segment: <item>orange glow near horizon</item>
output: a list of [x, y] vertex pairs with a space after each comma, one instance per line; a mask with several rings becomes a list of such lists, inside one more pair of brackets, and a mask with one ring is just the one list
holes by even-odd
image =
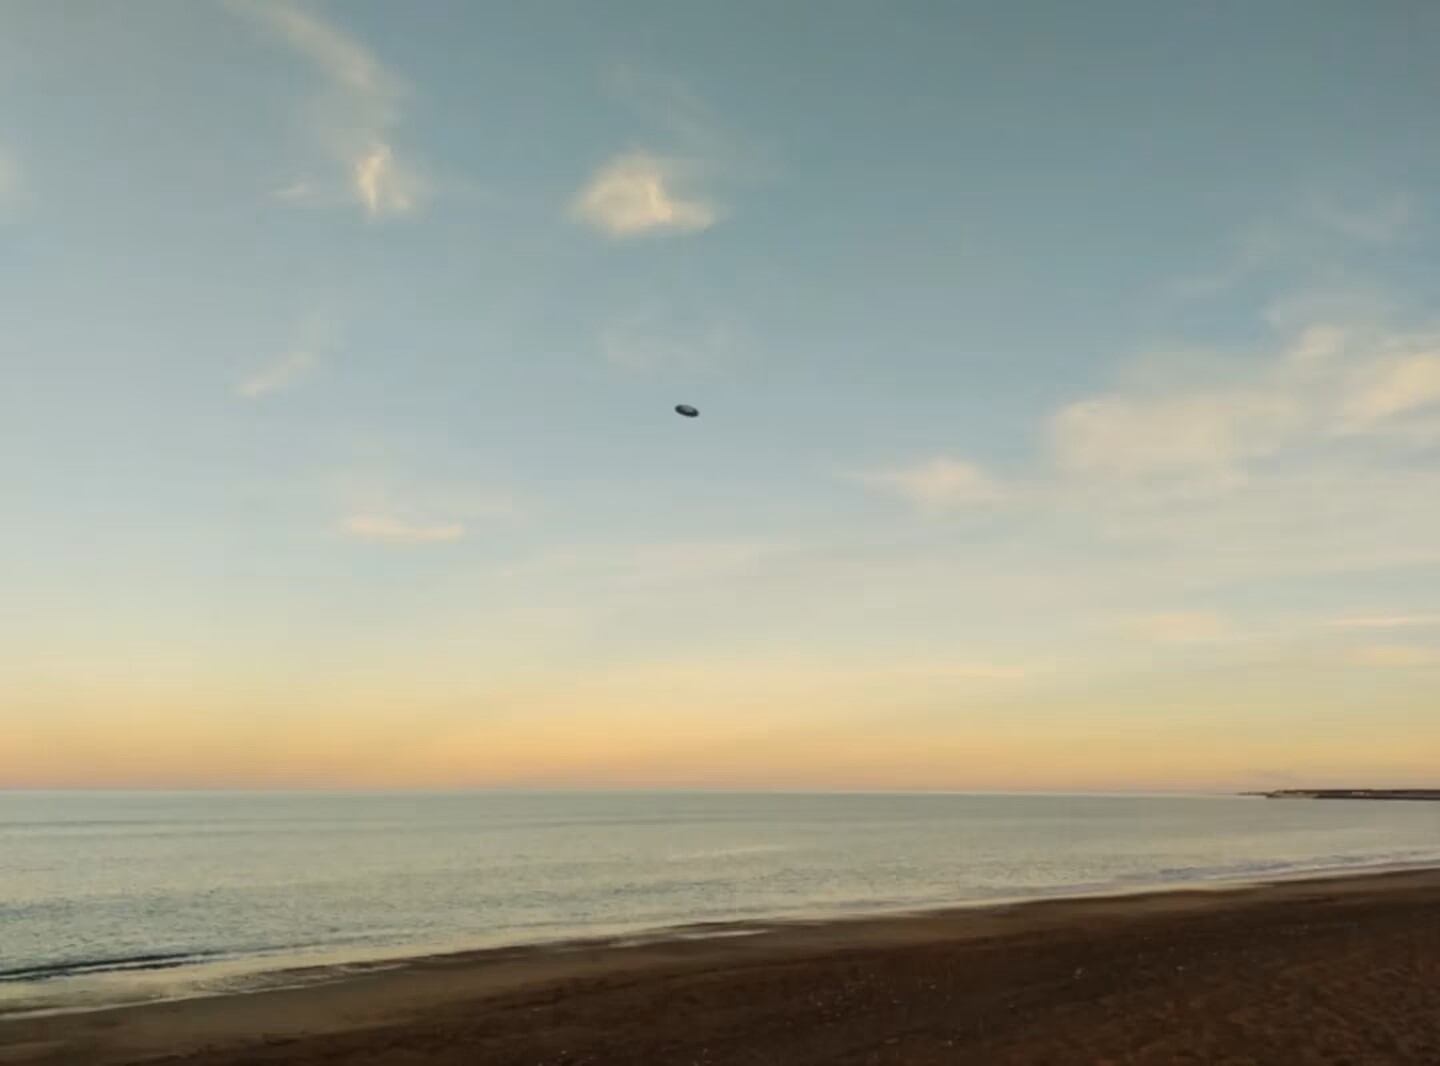
[[1207, 712], [1203, 690], [1178, 698], [1125, 691], [1080, 696], [1011, 676], [936, 676], [927, 669], [860, 669], [771, 662], [748, 672], [674, 665], [561, 683], [533, 683], [462, 696], [345, 693], [328, 702], [311, 689], [291, 700], [258, 693], [218, 700], [196, 692], [146, 693], [139, 698], [35, 699], [24, 730], [11, 730], [0, 752], [0, 787], [219, 787], [386, 788], [600, 787], [807, 789], [1224, 789], [1284, 782], [1421, 781], [1426, 768], [1415, 754], [1440, 742], [1440, 726], [1413, 698], [1378, 702], [1364, 722], [1315, 704], [1309, 691], [1284, 702], [1271, 692], [1265, 716]]

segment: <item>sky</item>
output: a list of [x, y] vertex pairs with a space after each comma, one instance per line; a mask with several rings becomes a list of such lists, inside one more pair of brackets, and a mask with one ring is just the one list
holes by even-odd
[[278, 0], [8, 0], [0, 30], [0, 787], [1196, 789], [1435, 784], [1440, 747], [1440, 8], [1428, 0], [1167, 5], [1140, 0], [771, 4]]

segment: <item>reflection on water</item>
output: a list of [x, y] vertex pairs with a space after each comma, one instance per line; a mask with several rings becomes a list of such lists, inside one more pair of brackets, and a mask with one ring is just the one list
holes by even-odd
[[1440, 805], [1281, 801], [1235, 797], [641, 793], [324, 794], [310, 793], [15, 793], [0, 793], [0, 1010], [79, 1007], [245, 987], [280, 968], [390, 958], [428, 951], [623, 934], [658, 928], [732, 922], [1287, 874], [1306, 870], [1440, 860]]

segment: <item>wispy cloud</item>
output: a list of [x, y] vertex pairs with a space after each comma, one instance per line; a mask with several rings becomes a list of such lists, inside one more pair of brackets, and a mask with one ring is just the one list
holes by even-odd
[[1343, 201], [1332, 196], [1316, 195], [1307, 204], [1310, 217], [1323, 226], [1345, 237], [1358, 241], [1373, 243], [1387, 243], [1403, 235], [1416, 224], [1417, 216], [1416, 205], [1411, 197], [1396, 193], [1380, 199], [1367, 201], [1354, 199]]
[[1130, 386], [1064, 407], [1051, 418], [1051, 471], [1037, 473], [1029, 497], [1036, 512], [1153, 560], [1171, 558], [1177, 580], [1197, 587], [1239, 577], [1337, 573], [1432, 564], [1440, 558], [1433, 531], [1440, 520], [1440, 476], [1432, 464], [1415, 461], [1427, 438], [1402, 433], [1399, 413], [1356, 425], [1347, 413], [1365, 381], [1396, 352], [1412, 349], [1417, 333], [1403, 328], [1331, 332], [1323, 320], [1242, 361], [1232, 353], [1216, 352], [1213, 365], [1230, 380], [1219, 386], [1182, 369], [1169, 379], [1158, 369], [1143, 387]]
[[1431, 647], [1411, 645], [1375, 645], [1356, 649], [1352, 654], [1353, 661], [1363, 665], [1381, 668], [1394, 668], [1401, 669], [1440, 666], [1440, 647]]
[[1352, 426], [1369, 426], [1384, 420], [1429, 408], [1440, 407], [1440, 345], [1437, 350], [1388, 359], [1360, 370], [1358, 388], [1346, 399], [1345, 412]]
[[1421, 220], [1414, 198], [1396, 191], [1382, 196], [1344, 195], [1314, 191], [1297, 197], [1289, 208], [1244, 226], [1233, 233], [1222, 262], [1213, 269], [1182, 278], [1165, 287], [1169, 295], [1183, 300], [1207, 298], [1278, 272], [1313, 275], [1340, 260], [1357, 246], [1382, 246], [1394, 244], [1418, 228]]
[[870, 674], [885, 680], [932, 681], [952, 681], [991, 680], [1014, 681], [1030, 676], [1031, 670], [1024, 666], [1009, 664], [967, 661], [944, 661], [918, 664], [903, 662], [893, 667], [876, 669]]
[[857, 480], [870, 486], [899, 496], [918, 508], [928, 511], [944, 511], [959, 507], [991, 503], [1001, 499], [1006, 493], [980, 466], [965, 460], [940, 455], [908, 466], [864, 472], [856, 475]]
[[732, 129], [680, 79], [658, 71], [621, 63], [604, 72], [603, 87], [638, 124], [629, 148], [616, 153], [597, 168], [569, 204], [570, 218], [616, 239], [699, 233], [713, 227], [730, 212], [715, 192], [716, 186], [767, 179], [775, 169], [762, 158], [755, 145]]
[[599, 343], [605, 359], [612, 365], [628, 371], [643, 372], [671, 369], [694, 371], [712, 370], [733, 362], [746, 348], [739, 328], [729, 318], [703, 311], [684, 313], [650, 309], [614, 318], [601, 329]]
[[[592, 699], [621, 703], [637, 700], [647, 703], [681, 691], [729, 696], [737, 694], [786, 700], [804, 693], [827, 693], [869, 702], [876, 695], [893, 700], [898, 684], [910, 689], [937, 685], [992, 690], [996, 681], [1007, 687], [1028, 678], [1031, 672], [1025, 664], [969, 658], [963, 655], [878, 655], [863, 653], [848, 655], [762, 651], [735, 655], [665, 658], [616, 663], [597, 673], [585, 671], [565, 683], [586, 704]], [[794, 713], [826, 718], [832, 712], [824, 702], [803, 709], [793, 704]], [[770, 713], [768, 706], [759, 712], [762, 718]]]
[[1161, 395], [1112, 394], [1078, 401], [1063, 408], [1052, 417], [1050, 429], [1055, 460], [1062, 471], [1086, 476], [1141, 479], [1156, 476], [1185, 476], [1224, 485], [1239, 476], [1245, 460], [1275, 451], [1295, 429], [1302, 414], [1294, 398], [1261, 387]]
[[1328, 624], [1333, 627], [1355, 629], [1383, 629], [1440, 626], [1440, 614], [1403, 614], [1399, 615], [1375, 615], [1353, 616], [1330, 620]]
[[1196, 643], [1217, 641], [1229, 635], [1229, 627], [1221, 616], [1212, 612], [1192, 611], [1153, 614], [1129, 620], [1124, 629], [1148, 639], [1163, 643]]
[[[1364, 313], [1351, 319], [1323, 301], [1299, 302], [1264, 343], [1246, 351], [1158, 352], [1135, 361], [1108, 390], [1072, 399], [1041, 417], [1040, 448], [1011, 480], [970, 461], [955, 459], [869, 473], [860, 481], [932, 512], [967, 513], [963, 508], [982, 501], [1005, 530], [1005, 545], [967, 546], [967, 552], [992, 561], [966, 580], [980, 580], [1000, 558], [1052, 592], [1060, 583], [1116, 604], [1123, 597], [1145, 610], [1161, 597], [1183, 608], [1189, 597], [1246, 581], [1433, 566], [1440, 561], [1440, 472], [1428, 456], [1440, 434], [1422, 435], [1417, 427], [1440, 427], [1440, 405], [1428, 404], [1429, 376], [1414, 369], [1413, 357], [1440, 351], [1433, 322]], [[906, 565], [936, 576], [971, 560], [939, 545]], [[1402, 398], [1375, 399], [1379, 383]], [[1371, 421], [1356, 421], [1357, 396]], [[1171, 627], [1176, 633], [1194, 628], [1187, 618]]]
[[672, 586], [677, 583], [729, 579], [742, 575], [784, 554], [786, 546], [768, 541], [738, 539], [734, 540], [695, 540], [617, 545], [590, 545], [565, 549], [548, 550], [506, 568], [501, 575], [507, 577], [561, 576], [569, 583], [594, 581], [606, 584], [632, 586]]
[[458, 522], [428, 522], [407, 520], [390, 514], [355, 514], [347, 517], [342, 524], [344, 531], [349, 535], [360, 539], [377, 541], [394, 544], [423, 544], [458, 541], [466, 535], [465, 525]]
[[641, 151], [634, 151], [617, 156], [599, 168], [572, 203], [571, 210], [574, 218], [612, 237], [622, 238], [669, 233], [694, 233], [710, 228], [718, 220], [718, 207], [700, 194], [682, 192], [680, 187], [688, 183], [693, 167], [679, 160]]
[[298, 179], [274, 190], [273, 194], [276, 199], [298, 204], [316, 203], [323, 201], [326, 195], [324, 189], [316, 182], [304, 179]]
[[704, 164], [708, 177], [723, 176], [726, 181], [766, 180], [775, 176], [777, 166], [752, 139], [731, 126], [680, 78], [654, 68], [621, 63], [604, 72], [604, 89], [641, 124], [645, 131], [642, 142], [666, 146], [664, 154]]
[[315, 315], [302, 324], [296, 339], [284, 353], [241, 380], [235, 387], [235, 393], [247, 399], [255, 399], [291, 388], [310, 375], [320, 363], [323, 356], [333, 348], [335, 341], [335, 328], [331, 320]]
[[407, 87], [356, 38], [312, 12], [286, 0], [227, 0], [231, 9], [251, 17], [307, 59], [321, 75], [324, 87], [309, 109], [311, 132], [323, 152], [343, 171], [341, 182], [305, 176], [274, 191], [277, 198], [293, 203], [321, 204], [333, 201], [338, 187], [371, 218], [405, 214], [419, 209], [429, 187], [417, 166], [397, 156], [392, 140], [401, 118]]
[[236, 387], [237, 393], [246, 398], [253, 399], [288, 388], [310, 373], [319, 360], [313, 349], [295, 349], [240, 382]]
[[420, 180], [414, 173], [396, 160], [393, 150], [389, 145], [377, 141], [353, 162], [353, 179], [356, 190], [369, 215], [376, 216], [397, 213], [407, 213], [415, 209], [421, 192]]
[[1164, 368], [1152, 370], [1150, 383], [1079, 400], [1061, 407], [1049, 420], [1053, 461], [1061, 472], [1088, 478], [1139, 481], [1167, 479], [1230, 489], [1243, 482], [1259, 462], [1288, 455], [1316, 454], [1327, 442], [1341, 436], [1380, 438], [1429, 429], [1440, 434], [1440, 381], [1440, 340], [1433, 331], [1345, 325], [1323, 319], [1285, 330], [1278, 346], [1237, 364], [1229, 353], [1215, 352], [1211, 364], [1228, 367], [1229, 379], [1220, 384], [1186, 380], [1183, 371], [1166, 382]]
[[489, 527], [521, 520], [526, 515], [519, 501], [511, 494], [495, 487], [433, 477], [421, 471], [385, 469], [390, 465], [373, 457], [363, 470], [352, 470], [341, 475], [334, 487], [338, 497], [341, 531], [355, 538], [400, 545], [418, 545], [456, 541], [468, 536], [479, 526]]

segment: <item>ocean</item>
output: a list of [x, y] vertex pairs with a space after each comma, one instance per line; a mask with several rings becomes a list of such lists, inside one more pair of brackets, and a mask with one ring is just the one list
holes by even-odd
[[104, 1007], [127, 1002], [249, 989], [300, 979], [296, 967], [363, 967], [414, 954], [594, 937], [735, 935], [761, 923], [1044, 897], [1252, 880], [1345, 869], [1440, 863], [1440, 804], [1287, 800], [1229, 796], [990, 794], [802, 794], [623, 792], [316, 793], [0, 792], [0, 1015]]

